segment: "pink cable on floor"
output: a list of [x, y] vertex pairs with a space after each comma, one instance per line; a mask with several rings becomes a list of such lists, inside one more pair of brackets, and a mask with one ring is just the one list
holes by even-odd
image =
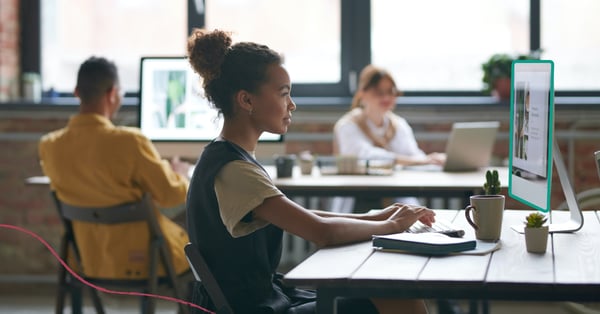
[[89, 282], [80, 276], [69, 267], [65, 261], [61, 259], [57, 252], [39, 235], [27, 229], [17, 226], [5, 224], [0, 224], [1, 228], [13, 229], [27, 234], [35, 238], [43, 244], [60, 263], [71, 275], [84, 284], [104, 293], [119, 295], [126, 295], [146, 297], [150, 297], [158, 299], [166, 300], [171, 302], [180, 303], [191, 307], [196, 308], [208, 313], [215, 314], [215, 313], [197, 305], [184, 300], [166, 296], [137, 292], [119, 291], [111, 290], [101, 287]]

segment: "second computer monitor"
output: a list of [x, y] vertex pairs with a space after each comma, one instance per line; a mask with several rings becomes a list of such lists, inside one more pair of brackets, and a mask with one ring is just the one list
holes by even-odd
[[[513, 62], [512, 75], [509, 174], [509, 195], [522, 202], [543, 212], [549, 212], [551, 208], [552, 188], [551, 190], [553, 164], [555, 165], [559, 181], [569, 209], [569, 218], [558, 222], [550, 215], [549, 232], [573, 232], [583, 228], [584, 218], [577, 201], [558, 145], [554, 136], [554, 65], [552, 61], [546, 60], [518, 60]], [[523, 231], [523, 224], [514, 230]]]
[[553, 62], [548, 60], [527, 60], [513, 62], [512, 80], [511, 115], [510, 120], [509, 192], [510, 196], [532, 207], [547, 213], [550, 209], [553, 157], [552, 152], [553, 145], [554, 109]]
[[[139, 124], [141, 131], [153, 141], [209, 141], [213, 139], [219, 134], [222, 124], [222, 118], [217, 118], [217, 110], [212, 108], [205, 96], [200, 75], [194, 72], [186, 57], [142, 57], [140, 68], [140, 89]], [[263, 142], [279, 142], [283, 139], [282, 135], [265, 132], [259, 139]]]

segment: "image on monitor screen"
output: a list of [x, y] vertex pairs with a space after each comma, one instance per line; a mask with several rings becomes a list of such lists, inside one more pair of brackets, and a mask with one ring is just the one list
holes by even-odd
[[[569, 210], [570, 218], [557, 224], [552, 214], [550, 215], [549, 232], [573, 232], [579, 230], [583, 225], [583, 216], [576, 200], [560, 150], [554, 136], [554, 63], [549, 60], [517, 60], [512, 63], [511, 93], [510, 140], [509, 149], [509, 183], [508, 190], [511, 197], [542, 212], [550, 212], [551, 208], [552, 184], [552, 170], [554, 164]], [[523, 232], [523, 225], [511, 227], [516, 231]]]
[[[217, 110], [212, 107], [204, 95], [200, 76], [193, 71], [186, 57], [141, 57], [140, 72], [140, 101], [138, 115], [138, 124], [143, 134], [153, 141], [198, 141], [207, 142], [212, 140], [218, 136], [223, 122], [222, 117], [217, 117]], [[283, 140], [283, 135], [264, 132], [260, 138], [260, 142], [279, 142]]]

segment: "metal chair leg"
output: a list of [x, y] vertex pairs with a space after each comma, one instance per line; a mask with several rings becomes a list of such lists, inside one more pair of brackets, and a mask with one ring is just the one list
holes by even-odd
[[[70, 287], [70, 296], [71, 300], [72, 314], [82, 314], [83, 312], [82, 292], [82, 288], [80, 285], [74, 284], [71, 282], [69, 283]], [[73, 280], [71, 277], [69, 281]]]
[[102, 302], [98, 294], [98, 290], [97, 292], [93, 287], [92, 289], [90, 286], [89, 291], [91, 295], [92, 301], [97, 314], [105, 314], [105, 313]]

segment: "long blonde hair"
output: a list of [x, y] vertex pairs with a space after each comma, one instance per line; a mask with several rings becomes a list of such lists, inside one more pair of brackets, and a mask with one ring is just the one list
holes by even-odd
[[378, 85], [381, 80], [386, 78], [390, 80], [397, 91], [397, 96], [401, 96], [402, 92], [397, 89], [396, 84], [391, 74], [386, 70], [382, 68], [369, 64], [362, 70], [360, 74], [359, 79], [358, 89], [353, 98], [351, 108], [352, 109], [360, 107], [362, 95], [365, 91]]

